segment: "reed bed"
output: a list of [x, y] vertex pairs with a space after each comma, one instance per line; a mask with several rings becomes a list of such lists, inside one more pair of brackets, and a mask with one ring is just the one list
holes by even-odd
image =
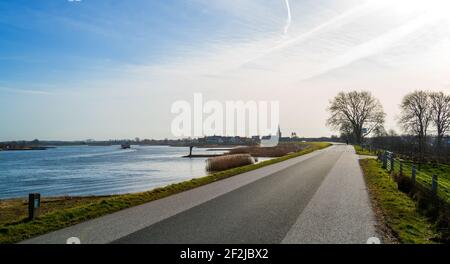
[[308, 147], [308, 145], [304, 144], [290, 143], [285, 144], [281, 144], [277, 146], [273, 147], [262, 147], [258, 146], [242, 147], [233, 149], [228, 152], [231, 154], [248, 154], [254, 157], [281, 157], [291, 153], [297, 152], [302, 150]]
[[209, 158], [207, 161], [206, 170], [209, 172], [214, 172], [226, 170], [230, 169], [247, 165], [255, 164], [255, 160], [251, 155], [247, 154], [234, 154], [232, 155], [226, 155], [217, 157]]

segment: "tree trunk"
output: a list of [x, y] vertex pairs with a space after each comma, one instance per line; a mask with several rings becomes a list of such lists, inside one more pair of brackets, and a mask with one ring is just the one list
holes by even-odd
[[354, 132], [355, 142], [357, 145], [361, 145], [362, 141], [362, 130], [358, 128], [354, 128]]

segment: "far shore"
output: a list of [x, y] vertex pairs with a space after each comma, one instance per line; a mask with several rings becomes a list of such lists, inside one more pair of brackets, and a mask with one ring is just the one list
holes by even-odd
[[0, 151], [25, 151], [42, 150], [46, 150], [50, 148], [56, 148], [54, 147], [15, 147], [13, 148], [0, 148]]

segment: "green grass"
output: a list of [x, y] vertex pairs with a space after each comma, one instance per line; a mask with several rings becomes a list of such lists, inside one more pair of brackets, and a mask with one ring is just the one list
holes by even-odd
[[356, 154], [361, 155], [374, 156], [378, 155], [373, 151], [371, 151], [367, 149], [363, 149], [360, 145], [354, 145], [354, 147]]
[[255, 164], [240, 167], [216, 173], [200, 178], [198, 178], [145, 192], [130, 194], [96, 197], [88, 197], [58, 198], [48, 199], [42, 204], [44, 213], [37, 219], [33, 221], [26, 221], [26, 202], [19, 200], [0, 201], [0, 220], [0, 243], [14, 243], [79, 223], [88, 220], [141, 204], [159, 199], [236, 175], [303, 155], [325, 148], [332, 144], [319, 142], [309, 143], [298, 143], [301, 144], [307, 144], [306, 148], [298, 152], [281, 157]]
[[386, 170], [383, 170], [379, 162], [371, 159], [360, 160], [360, 164], [364, 173], [373, 205], [382, 212], [385, 223], [392, 231], [397, 238], [401, 243], [414, 244], [424, 244], [433, 243], [432, 239], [439, 235], [433, 230], [433, 226], [426, 217], [423, 216], [417, 211], [415, 202], [406, 194], [398, 190], [397, 185], [392, 179]]
[[[417, 182], [418, 182], [426, 187], [431, 189], [432, 178], [433, 174], [438, 176], [438, 195], [445, 200], [450, 203], [450, 166], [443, 164], [423, 163], [419, 165], [417, 163], [416, 165], [417, 172], [416, 177]], [[403, 161], [403, 175], [411, 178], [412, 171], [412, 167], [413, 163], [410, 161]], [[397, 159], [394, 168], [394, 173], [399, 173], [400, 167], [398, 160]]]

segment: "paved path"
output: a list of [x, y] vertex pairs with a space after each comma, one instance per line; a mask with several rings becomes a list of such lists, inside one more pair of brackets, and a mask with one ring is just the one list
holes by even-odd
[[365, 243], [369, 237], [376, 236], [374, 218], [361, 172], [352, 147], [343, 145], [337, 145], [329, 148], [233, 177], [149, 203], [112, 214], [26, 241], [24, 243], [65, 243], [68, 237], [79, 237], [82, 243]]

